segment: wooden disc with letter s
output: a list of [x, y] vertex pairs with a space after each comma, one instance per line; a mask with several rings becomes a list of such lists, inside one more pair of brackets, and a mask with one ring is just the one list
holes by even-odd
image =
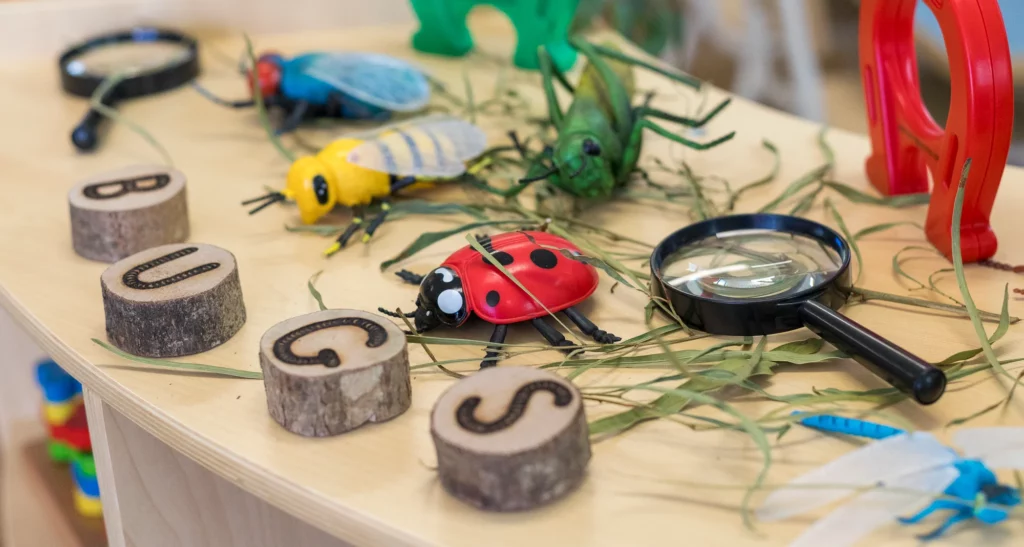
[[235, 256], [223, 249], [209, 244], [173, 244], [156, 247], [137, 253], [110, 266], [101, 276], [107, 335], [112, 344], [131, 354], [148, 357], [174, 357], [204, 352], [224, 343], [245, 324], [246, 314]]
[[259, 356], [263, 372], [269, 413], [280, 425], [296, 434], [311, 437], [333, 436], [357, 428], [367, 423], [383, 422], [404, 413], [411, 406], [411, 380], [405, 334], [389, 320], [379, 315], [357, 310], [333, 309], [315, 312], [286, 320], [270, 328], [261, 339]]
[[110, 263], [152, 247], [185, 241], [190, 237], [184, 173], [166, 166], [137, 165], [93, 176], [73, 187], [68, 196], [71, 221], [73, 247], [79, 255], [92, 260]]
[[582, 481], [591, 455], [588, 428], [580, 393], [572, 383], [550, 372], [528, 367], [497, 367], [483, 370], [456, 383], [439, 398], [432, 412], [431, 429], [437, 453], [439, 473], [443, 487], [455, 497], [481, 509], [497, 511], [516, 511], [530, 509], [560, 498], [577, 488]]

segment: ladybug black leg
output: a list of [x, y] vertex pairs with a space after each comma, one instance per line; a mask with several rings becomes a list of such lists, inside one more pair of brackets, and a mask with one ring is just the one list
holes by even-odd
[[563, 310], [569, 319], [578, 326], [583, 333], [591, 337], [600, 344], [609, 344], [619, 342], [621, 338], [600, 329], [582, 313], [572, 307]]
[[[486, 355], [480, 366], [481, 369], [497, 366], [497, 360], [502, 347], [493, 345], [488, 347]], [[489, 340], [490, 344], [503, 344], [507, 334], [508, 326], [504, 324], [500, 324], [496, 326]]]
[[561, 349], [564, 353], [570, 353], [579, 347], [568, 340], [559, 332], [548, 324], [541, 318], [534, 318], [530, 322], [550, 344]]
[[301, 124], [309, 110], [310, 104], [306, 101], [299, 101], [294, 106], [279, 128], [277, 129], [276, 134], [279, 135], [293, 131]]

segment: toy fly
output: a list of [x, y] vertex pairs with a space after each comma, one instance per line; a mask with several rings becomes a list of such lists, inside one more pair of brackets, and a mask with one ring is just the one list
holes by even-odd
[[[392, 112], [415, 112], [425, 107], [430, 97], [430, 84], [422, 71], [407, 62], [384, 55], [364, 53], [318, 53], [304, 54], [288, 59], [276, 53], [266, 53], [261, 55], [248, 75], [250, 94], [258, 88], [267, 109], [275, 108], [284, 112], [284, 119], [277, 131], [279, 134], [294, 130], [305, 120], [322, 117], [383, 121], [389, 119]], [[218, 104], [234, 108], [254, 107], [254, 100], [228, 101], [215, 96], [197, 84], [195, 89]]]
[[486, 147], [487, 138], [481, 129], [470, 123], [450, 116], [436, 115], [401, 122], [363, 133], [340, 138], [331, 143], [314, 156], [301, 157], [294, 162], [288, 172], [284, 189], [245, 201], [242, 205], [257, 205], [249, 214], [254, 214], [275, 203], [290, 200], [296, 202], [303, 224], [313, 224], [338, 205], [354, 208], [353, 221], [332, 246], [325, 251], [327, 257], [345, 247], [353, 235], [365, 225], [363, 208], [379, 200], [381, 210], [365, 228], [364, 242], [368, 241], [386, 218], [391, 208], [390, 197], [401, 190], [423, 181], [453, 179], [467, 172], [466, 162], [481, 155]]
[[813, 416], [801, 421], [804, 425], [826, 431], [871, 438], [880, 439], [793, 480], [787, 486], [826, 484], [850, 485], [850, 489], [799, 489], [783, 487], [771, 494], [757, 511], [758, 518], [767, 521], [785, 519], [837, 501], [855, 489], [878, 487], [859, 495], [815, 523], [791, 545], [796, 546], [827, 545], [837, 547], [852, 545], [878, 527], [944, 493], [945, 498], [934, 500], [914, 516], [898, 519], [905, 524], [917, 523], [937, 511], [951, 511], [944, 523], [919, 539], [928, 540], [938, 538], [959, 522], [974, 519], [989, 525], [1005, 521], [1011, 509], [1021, 503], [1020, 492], [1015, 488], [999, 483], [990, 468], [1024, 468], [1024, 428], [1002, 427], [962, 429], [953, 435], [954, 443], [962, 449], [963, 456], [940, 442], [930, 433], [909, 432], [865, 421], [832, 416]]
[[[670, 121], [692, 128], [702, 127], [729, 104], [730, 99], [725, 100], [701, 119], [690, 119], [655, 109], [645, 103], [634, 107], [631, 102], [635, 92], [633, 66], [640, 66], [664, 75], [674, 81], [699, 89], [700, 81], [687, 76], [673, 73], [622, 53], [613, 43], [600, 47], [574, 37], [570, 43], [584, 55], [588, 63], [577, 86], [573, 87], [562, 72], [555, 67], [550, 54], [545, 47], [540, 48], [539, 55], [550, 120], [558, 134], [557, 139], [530, 169], [518, 188], [513, 188], [513, 194], [529, 183], [544, 180], [576, 197], [587, 198], [609, 197], [616, 189], [625, 185], [637, 167], [641, 152], [644, 130], [649, 129], [668, 139], [694, 149], [705, 150], [726, 142], [734, 136], [734, 132], [702, 144], [674, 134], [651, 119]], [[572, 103], [566, 112], [562, 111], [555, 93], [554, 79], [573, 94]], [[513, 133], [512, 138], [522, 154], [526, 154]]]

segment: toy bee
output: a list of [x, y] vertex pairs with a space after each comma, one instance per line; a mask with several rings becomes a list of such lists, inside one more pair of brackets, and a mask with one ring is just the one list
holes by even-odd
[[[424, 181], [435, 179], [452, 179], [467, 172], [466, 162], [481, 155], [486, 147], [487, 137], [480, 128], [468, 122], [449, 116], [429, 116], [385, 126], [368, 133], [343, 137], [331, 143], [314, 156], [305, 156], [295, 161], [288, 172], [285, 189], [243, 202], [243, 205], [257, 205], [249, 214], [254, 214], [275, 203], [290, 200], [296, 202], [303, 224], [313, 224], [338, 205], [353, 208], [353, 221], [324, 255], [329, 256], [344, 248], [357, 231], [365, 226], [363, 241], [368, 241], [384, 221], [391, 209], [390, 197], [400, 191]], [[366, 226], [364, 208], [376, 201], [380, 201], [380, 212]]]

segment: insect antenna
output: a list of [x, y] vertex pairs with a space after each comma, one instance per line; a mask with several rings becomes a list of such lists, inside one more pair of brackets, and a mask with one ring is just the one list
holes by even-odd
[[410, 318], [415, 317], [415, 313], [407, 313], [399, 314], [395, 312], [386, 309], [382, 307], [378, 307], [378, 311], [387, 316], [395, 318], [403, 318], [401, 317]]
[[519, 180], [519, 184], [527, 184], [544, 180], [557, 173], [558, 171], [557, 165], [548, 171], [540, 175]]
[[285, 200], [286, 198], [284, 194], [280, 192], [271, 192], [267, 194], [256, 198], [247, 200], [242, 202], [242, 205], [250, 205], [260, 203], [257, 207], [250, 211], [249, 214], [252, 215], [275, 203], [277, 203]]
[[255, 100], [248, 100], [230, 101], [217, 96], [196, 82], [193, 82], [194, 89], [207, 99], [216, 104], [231, 108], [246, 108], [255, 106]]
[[574, 178], [578, 176], [586, 169], [588, 160], [588, 155], [584, 155], [580, 156], [582, 159], [580, 167], [575, 171], [569, 175], [570, 178]]

